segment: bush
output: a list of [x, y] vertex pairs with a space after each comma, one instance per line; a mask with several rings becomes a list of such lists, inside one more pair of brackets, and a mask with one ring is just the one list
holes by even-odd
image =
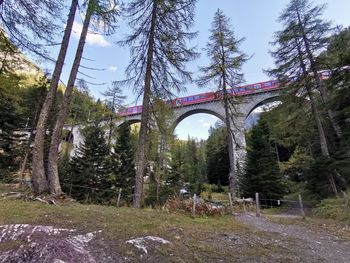
[[[165, 204], [165, 208], [170, 212], [175, 213], [179, 212], [181, 213], [192, 214], [193, 203], [193, 199], [187, 199], [185, 200], [180, 198], [176, 196], [169, 198]], [[222, 215], [226, 210], [224, 206], [219, 207], [209, 203], [199, 200], [197, 200], [195, 205], [196, 215], [204, 216], [203, 215], [209, 216]]]
[[345, 206], [345, 198], [328, 198], [328, 199], [321, 200], [323, 201], [316, 208], [312, 210], [313, 214], [317, 217], [328, 219], [332, 219], [340, 221], [350, 221], [350, 215], [349, 210], [347, 213]]

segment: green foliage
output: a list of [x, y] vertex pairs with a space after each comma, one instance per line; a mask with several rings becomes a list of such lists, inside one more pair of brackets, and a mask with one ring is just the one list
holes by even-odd
[[183, 90], [187, 81], [191, 79], [191, 74], [186, 68], [186, 63], [191, 61], [198, 56], [193, 47], [188, 48], [188, 42], [195, 37], [198, 33], [188, 32], [194, 23], [195, 9], [196, 0], [169, 1], [147, 0], [131, 0], [125, 7], [125, 12], [131, 32], [120, 44], [131, 48], [131, 52], [130, 63], [126, 70], [125, 75], [129, 77], [123, 84], [130, 84], [138, 94], [143, 94], [146, 74], [150, 74], [151, 80], [150, 92], [147, 96], [159, 98], [165, 98], [172, 97], [174, 92], [179, 92]]
[[217, 92], [228, 87], [226, 86], [233, 87], [239, 84], [243, 81], [243, 75], [241, 71], [243, 65], [248, 59], [247, 55], [240, 51], [238, 47], [244, 39], [236, 39], [229, 19], [220, 9], [218, 9], [213, 20], [210, 32], [211, 34], [205, 50], [210, 60], [209, 66], [200, 68], [203, 74], [198, 81], [200, 85], [205, 85], [211, 83], [215, 83]]
[[135, 149], [132, 144], [130, 129], [127, 125], [123, 125], [118, 128], [118, 136], [115, 143], [114, 148], [113, 146], [114, 151], [111, 155], [111, 162], [112, 166], [111, 169], [112, 179], [114, 186], [118, 188], [122, 188], [124, 200], [131, 202], [132, 198], [134, 184], [135, 178], [135, 166], [134, 161], [135, 153]]
[[47, 81], [44, 76], [28, 74], [17, 74], [9, 68], [0, 75], [0, 148], [0, 168], [2, 178], [10, 178], [10, 174], [15, 172], [19, 167], [21, 160], [24, 155], [24, 151], [27, 144], [23, 142], [24, 138], [23, 134], [13, 132], [27, 127], [29, 129], [36, 125], [37, 117], [42, 105], [46, 93]]
[[219, 186], [227, 186], [229, 183], [228, 175], [229, 173], [229, 165], [228, 148], [226, 139], [227, 137], [227, 133], [225, 127], [218, 123], [215, 127], [209, 130], [209, 136], [207, 140], [206, 147], [207, 176], [208, 182], [211, 184], [215, 184]]
[[203, 188], [203, 184], [206, 180], [205, 161], [205, 146], [204, 141], [198, 142], [193, 139], [189, 138], [187, 141], [175, 140], [171, 146], [171, 160], [170, 165], [171, 169], [167, 178], [167, 184], [175, 190], [174, 194], [178, 194], [181, 187], [187, 186], [189, 191], [193, 194], [201, 195], [200, 194]]
[[104, 137], [104, 131], [97, 122], [84, 129], [84, 134], [85, 140], [84, 144], [79, 147], [77, 155], [73, 157], [69, 163], [69, 166], [66, 174], [62, 174], [61, 180], [63, 184], [63, 188], [66, 193], [70, 192], [73, 198], [82, 201], [101, 203], [109, 202], [114, 194], [113, 190], [113, 182], [110, 177], [111, 172], [109, 157], [109, 150]]
[[16, 164], [14, 160], [15, 156], [14, 153], [15, 143], [15, 139], [14, 130], [16, 129], [19, 116], [10, 98], [8, 97], [0, 90], [0, 136], [0, 180], [5, 181], [9, 179], [9, 171], [13, 171], [13, 169]]
[[286, 186], [282, 175], [279, 169], [275, 153], [271, 145], [269, 127], [264, 119], [260, 119], [257, 125], [253, 127], [251, 135], [248, 141], [247, 154], [247, 158], [244, 176], [240, 179], [242, 195], [253, 197], [257, 191], [263, 199], [280, 199], [286, 192]]
[[344, 198], [326, 198], [328, 199], [323, 199], [321, 203], [318, 206], [318, 207], [312, 210], [313, 214], [319, 218], [332, 219], [349, 223], [350, 221], [350, 209], [348, 212], [346, 209], [346, 199]]

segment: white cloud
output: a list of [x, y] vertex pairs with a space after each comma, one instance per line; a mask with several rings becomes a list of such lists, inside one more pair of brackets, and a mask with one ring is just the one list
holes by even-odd
[[202, 127], [210, 127], [211, 125], [212, 124], [204, 119], [199, 119], [197, 122], [201, 124]]
[[114, 65], [108, 67], [108, 69], [109, 71], [116, 72], [118, 68], [116, 67], [118, 66], [112, 66]]
[[203, 122], [202, 125], [204, 127], [209, 127], [212, 125], [208, 122]]
[[[111, 45], [103, 36], [98, 33], [90, 32], [88, 32], [87, 36], [86, 41], [88, 44], [93, 45], [104, 47], [106, 47], [111, 46]], [[73, 37], [74, 37], [79, 40], [83, 25], [75, 21], [73, 25]]]

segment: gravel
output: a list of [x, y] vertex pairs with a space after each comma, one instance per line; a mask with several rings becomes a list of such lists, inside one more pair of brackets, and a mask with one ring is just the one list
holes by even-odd
[[292, 262], [323, 262], [346, 263], [350, 263], [350, 241], [341, 239], [341, 238], [323, 229], [316, 230], [313, 228], [308, 228], [304, 226], [296, 225], [289, 225], [274, 223], [263, 217], [256, 217], [251, 214], [240, 214], [235, 219], [250, 227], [255, 232], [261, 231], [267, 233], [273, 233], [278, 235], [282, 241], [287, 239], [292, 245], [288, 248], [293, 250], [292, 251], [296, 257]]

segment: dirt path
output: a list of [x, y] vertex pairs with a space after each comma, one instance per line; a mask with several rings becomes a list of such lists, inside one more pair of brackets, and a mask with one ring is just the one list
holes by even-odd
[[344, 240], [322, 229], [316, 230], [298, 225], [285, 225], [272, 222], [263, 217], [258, 218], [251, 214], [241, 214], [235, 218], [242, 223], [250, 227], [253, 231], [260, 232], [264, 232], [277, 234], [282, 239], [290, 239], [291, 246], [289, 248], [294, 252], [296, 257], [292, 261], [296, 260], [298, 262], [323, 262], [346, 263], [350, 262], [350, 240]]

